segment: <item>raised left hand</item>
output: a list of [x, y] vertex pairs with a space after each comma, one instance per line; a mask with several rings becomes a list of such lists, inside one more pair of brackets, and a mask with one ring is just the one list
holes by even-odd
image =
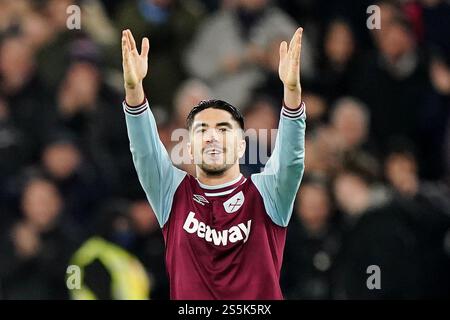
[[300, 66], [301, 44], [303, 30], [300, 26], [296, 31], [292, 38], [288, 48], [287, 42], [283, 41], [280, 45], [280, 53], [279, 72], [279, 76], [285, 87], [290, 90], [294, 90], [300, 87]]

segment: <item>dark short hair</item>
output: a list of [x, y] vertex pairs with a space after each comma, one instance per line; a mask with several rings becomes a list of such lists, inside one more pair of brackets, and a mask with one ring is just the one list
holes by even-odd
[[194, 106], [187, 117], [186, 122], [187, 128], [190, 129], [193, 123], [195, 116], [200, 112], [206, 109], [210, 108], [224, 110], [230, 113], [232, 117], [239, 125], [242, 130], [244, 130], [244, 118], [241, 112], [237, 108], [230, 104], [222, 100], [214, 99], [208, 100], [203, 100], [199, 102], [196, 106]]

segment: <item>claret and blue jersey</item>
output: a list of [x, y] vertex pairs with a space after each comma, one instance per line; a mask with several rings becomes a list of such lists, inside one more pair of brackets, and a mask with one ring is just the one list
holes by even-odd
[[282, 108], [275, 147], [264, 171], [246, 178], [241, 175], [234, 180], [222, 185], [211, 186], [205, 185], [192, 176], [174, 166], [158, 135], [155, 120], [146, 101], [139, 107], [128, 107], [124, 101], [123, 107], [125, 112], [131, 151], [140, 182], [162, 228], [166, 246], [166, 265], [170, 282], [171, 299], [217, 299], [226, 300], [283, 299], [279, 280], [286, 235], [286, 228], [290, 219], [296, 194], [302, 178], [304, 167], [305, 108], [304, 103], [297, 109]]

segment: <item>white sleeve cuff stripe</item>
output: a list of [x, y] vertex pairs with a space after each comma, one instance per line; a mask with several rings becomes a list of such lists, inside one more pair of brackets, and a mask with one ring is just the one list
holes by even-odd
[[297, 116], [302, 114], [303, 112], [303, 108], [300, 109], [296, 112], [291, 112], [285, 109], [282, 109], [282, 111], [283, 113], [288, 115], [291, 116]]
[[131, 107], [127, 106], [125, 102], [124, 101], [124, 106], [127, 111], [134, 112], [141, 111], [141, 110], [146, 108], [147, 107], [147, 103], [145, 103], [142, 105], [138, 107]]
[[298, 116], [293, 116], [282, 113], [282, 116], [287, 118], [295, 120], [296, 119], [300, 119], [303, 115], [303, 113]]
[[287, 110], [287, 109], [283, 107], [282, 110], [282, 115], [286, 116], [286, 117], [295, 119], [300, 117], [304, 114], [305, 108], [305, 106], [303, 102], [298, 110], [294, 111]]
[[302, 102], [299, 108], [294, 110], [295, 109], [289, 109], [283, 106], [282, 110], [288, 114], [295, 115], [299, 115], [297, 114], [302, 113], [305, 105], [304, 106], [304, 102]]
[[146, 101], [143, 105], [138, 107], [132, 108], [128, 106], [127, 105], [124, 101], [123, 105], [124, 111], [129, 114], [134, 115], [138, 115], [142, 113], [146, 110], [147, 110], [148, 106], [148, 102]]

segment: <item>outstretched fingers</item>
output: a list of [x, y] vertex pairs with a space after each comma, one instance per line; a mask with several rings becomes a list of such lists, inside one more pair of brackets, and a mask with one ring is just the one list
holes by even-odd
[[123, 31], [122, 34], [121, 42], [122, 48], [122, 52], [125, 52], [125, 48], [127, 48], [127, 39], [125, 31]]
[[298, 46], [302, 28], [298, 28], [293, 36], [291, 40], [290, 48], [289, 49], [289, 53], [290, 59], [295, 60], [297, 52], [298, 52]]
[[300, 62], [301, 48], [301, 44], [302, 38], [303, 28], [299, 28], [298, 31], [295, 48], [294, 57], [294, 62], [297, 64], [301, 63]]
[[149, 49], [149, 39], [146, 37], [144, 37], [142, 41], [141, 48], [141, 54], [140, 54], [142, 58], [146, 58], [148, 57]]
[[280, 59], [282, 62], [285, 58], [287, 54], [287, 43], [286, 41], [282, 41], [280, 45]]
[[134, 38], [130, 30], [128, 29], [127, 28], [126, 32], [129, 44], [130, 44], [130, 51], [136, 50], [136, 43]]
[[289, 57], [291, 57], [293, 53], [292, 53], [294, 48], [295, 42], [295, 40], [297, 32], [292, 36], [290, 43], [289, 44], [288, 51]]
[[131, 62], [130, 59], [130, 47], [129, 40], [126, 34], [126, 32], [124, 32], [122, 38], [122, 49], [123, 67], [125, 72], [129, 71]]

